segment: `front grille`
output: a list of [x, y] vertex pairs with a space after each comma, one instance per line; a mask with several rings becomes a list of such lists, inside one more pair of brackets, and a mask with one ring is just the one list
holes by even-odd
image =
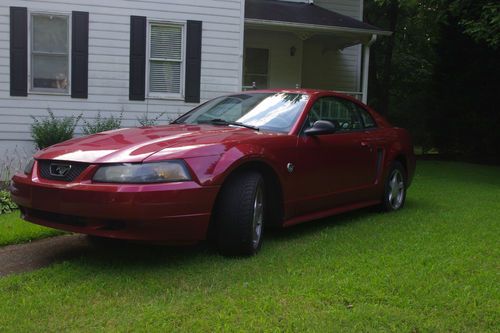
[[60, 224], [64, 224], [79, 227], [85, 227], [87, 224], [85, 218], [74, 216], [66, 215], [44, 211], [37, 210], [33, 209], [29, 209], [24, 207], [20, 207], [21, 213], [26, 217], [34, 217], [34, 218]]
[[68, 215], [33, 209], [19, 206], [22, 216], [28, 220], [36, 219], [49, 222], [76, 227], [84, 228], [88, 227], [94, 230], [103, 230], [116, 231], [126, 229], [126, 225], [125, 221], [105, 219], [97, 219], [78, 216]]
[[[61, 181], [70, 182], [77, 178], [90, 164], [85, 163], [75, 162], [62, 161], [50, 160], [38, 160], [39, 167], [39, 171], [40, 177], [45, 179], [52, 180], [56, 180]], [[57, 168], [69, 168], [66, 173], [61, 174], [57, 173]], [[52, 167], [52, 172], [50, 171]]]

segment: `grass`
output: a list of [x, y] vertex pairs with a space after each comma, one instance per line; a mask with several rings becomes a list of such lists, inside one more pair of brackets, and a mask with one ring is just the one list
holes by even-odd
[[420, 162], [413, 185], [410, 189], [406, 208], [398, 213], [383, 214], [365, 210], [310, 223], [266, 235], [264, 246], [258, 256], [246, 259], [225, 259], [204, 248], [164, 248], [141, 246], [112, 247], [104, 250], [96, 248], [80, 253], [73, 259], [30, 273], [0, 278], [0, 331], [114, 331], [312, 331], [321, 332], [344, 331], [371, 331], [424, 332], [430, 331], [497, 332], [500, 326], [499, 264], [500, 214], [500, 168], [456, 163], [434, 162]]
[[0, 215], [0, 246], [2, 246], [27, 242], [32, 240], [62, 234], [62, 232], [23, 221], [20, 217], [20, 213], [17, 211], [12, 213]]

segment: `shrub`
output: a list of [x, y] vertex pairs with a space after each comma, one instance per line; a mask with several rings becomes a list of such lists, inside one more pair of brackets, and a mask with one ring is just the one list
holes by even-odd
[[75, 128], [82, 116], [82, 115], [66, 117], [58, 119], [54, 116], [53, 112], [49, 108], [48, 112], [49, 116], [41, 120], [31, 116], [34, 121], [31, 127], [31, 134], [38, 149], [42, 149], [61, 142], [71, 139], [73, 136]]
[[99, 111], [95, 120], [91, 122], [84, 120], [83, 131], [86, 135], [99, 133], [105, 131], [117, 129], [121, 127], [122, 118], [123, 116], [123, 112], [120, 113], [119, 118], [112, 115], [109, 117], [102, 117]]
[[157, 125], [159, 120], [165, 113], [165, 112], [160, 113], [160, 114], [153, 118], [149, 118], [149, 116], [148, 112], [145, 113], [141, 115], [143, 116], [138, 117], [137, 120], [141, 127], [148, 127], [155, 126]]
[[12, 212], [13, 211], [18, 208], [17, 206], [12, 200], [9, 192], [1, 189], [0, 194], [0, 215]]

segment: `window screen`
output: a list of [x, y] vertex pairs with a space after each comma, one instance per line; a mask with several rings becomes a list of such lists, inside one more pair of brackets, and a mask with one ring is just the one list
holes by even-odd
[[183, 27], [179, 25], [168, 25], [152, 24], [150, 34], [149, 83], [149, 92], [159, 94], [181, 94], [182, 71], [183, 51]]
[[41, 14], [33, 14], [32, 19], [31, 78], [32, 76], [31, 86], [33, 90], [43, 90], [68, 92], [69, 80], [69, 20], [68, 16]]

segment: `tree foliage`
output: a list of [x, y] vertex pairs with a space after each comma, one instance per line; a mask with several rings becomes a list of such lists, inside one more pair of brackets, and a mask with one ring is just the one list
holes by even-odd
[[457, 18], [457, 24], [463, 28], [463, 32], [470, 37], [476, 42], [481, 44], [485, 44], [494, 49], [498, 49], [500, 45], [500, 2], [497, 0], [455, 0], [451, 1], [442, 1], [445, 5], [444, 10], [448, 4], [449, 15], [453, 18]]
[[390, 38], [382, 38], [373, 46], [370, 67], [370, 90], [369, 103], [386, 116], [394, 123], [408, 128], [412, 132], [415, 142], [426, 149], [436, 148], [444, 155], [453, 155], [475, 160], [499, 161], [500, 152], [500, 139], [495, 126], [500, 123], [499, 113], [488, 105], [493, 95], [499, 92], [499, 75], [498, 48], [500, 36], [499, 26], [500, 22], [499, 2], [491, 0], [366, 0], [365, 5], [365, 21], [394, 32]]

